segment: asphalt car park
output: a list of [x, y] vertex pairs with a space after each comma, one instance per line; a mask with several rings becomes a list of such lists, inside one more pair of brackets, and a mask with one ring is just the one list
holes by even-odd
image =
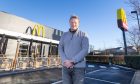
[[[111, 65], [103, 63], [87, 63], [85, 75], [85, 84], [130, 84], [135, 72], [135, 70], [130, 68], [120, 66], [116, 65]], [[62, 84], [62, 83], [61, 68], [50, 68], [52, 69], [47, 69], [43, 70], [23, 73], [13, 75], [9, 75], [2, 77], [1, 75], [0, 80], [0, 84]]]
[[135, 72], [135, 70], [130, 68], [120, 66], [116, 65], [103, 64], [99, 63], [89, 63], [88, 65], [87, 63], [86, 73], [85, 80], [85, 84], [130, 84], [132, 79]]

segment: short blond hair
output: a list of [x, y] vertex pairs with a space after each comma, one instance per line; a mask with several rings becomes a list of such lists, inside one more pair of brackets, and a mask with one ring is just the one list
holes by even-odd
[[72, 15], [69, 20], [70, 21], [72, 19], [78, 19], [80, 21], [79, 17], [75, 15]]

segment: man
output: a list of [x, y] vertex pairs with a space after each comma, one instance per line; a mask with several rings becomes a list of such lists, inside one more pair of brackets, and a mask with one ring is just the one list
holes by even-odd
[[71, 16], [69, 20], [70, 26], [70, 27], [69, 31], [64, 33], [61, 37], [59, 44], [59, 53], [61, 57], [62, 61], [62, 74], [63, 84], [82, 84], [84, 83], [84, 79], [85, 69], [86, 63], [84, 59], [87, 54], [88, 54], [89, 42], [87, 37], [84, 32], [80, 31], [78, 27], [79, 27], [79, 21], [80, 23], [78, 16]]

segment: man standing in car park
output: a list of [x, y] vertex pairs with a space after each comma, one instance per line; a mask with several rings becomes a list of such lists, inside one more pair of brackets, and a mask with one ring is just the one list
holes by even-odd
[[85, 71], [86, 61], [84, 59], [85, 57], [88, 53], [89, 46], [89, 42], [88, 38], [85, 33], [79, 30], [79, 25], [80, 21], [78, 16], [72, 15], [74, 16], [71, 16], [69, 20], [70, 26], [70, 27], [69, 31], [65, 32], [61, 37], [59, 44], [59, 52], [62, 62], [62, 76], [63, 84], [82, 84], [84, 83], [84, 79]]

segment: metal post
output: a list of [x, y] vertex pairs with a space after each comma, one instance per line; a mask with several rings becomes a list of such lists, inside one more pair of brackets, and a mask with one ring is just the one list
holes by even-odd
[[140, 32], [140, 25], [138, 15], [138, 13], [136, 12], [138, 24], [139, 30]]
[[127, 49], [126, 38], [124, 29], [122, 27], [123, 37], [124, 43], [125, 55], [127, 55]]
[[13, 62], [11, 68], [12, 70], [16, 69], [17, 61], [19, 54], [20, 42], [21, 39], [19, 38], [17, 41], [17, 46], [15, 56], [13, 60]]
[[42, 46], [43, 48], [43, 43], [41, 41], [40, 48], [40, 56], [38, 57], [42, 57], [43, 56], [42, 53], [42, 48], [43, 50]]
[[32, 57], [32, 51], [33, 39], [30, 40], [29, 51], [29, 57]]

